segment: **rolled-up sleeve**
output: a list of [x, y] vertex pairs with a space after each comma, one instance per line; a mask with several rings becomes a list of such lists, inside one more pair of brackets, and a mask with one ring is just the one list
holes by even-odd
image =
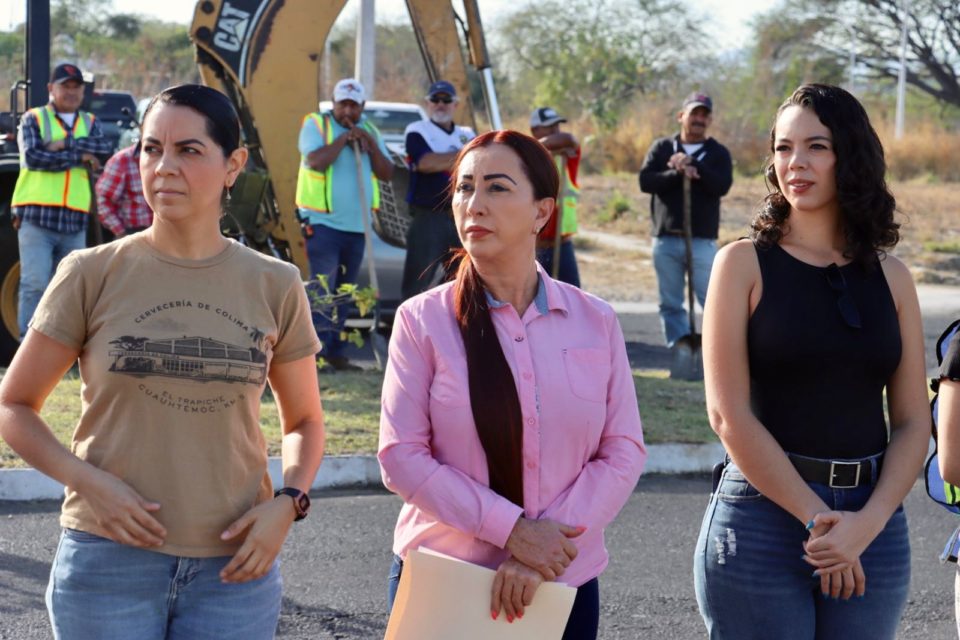
[[643, 439], [642, 428], [633, 377], [627, 356], [622, 331], [615, 315], [611, 312], [606, 317], [611, 357], [611, 372], [608, 384], [605, 421], [596, 453], [580, 472], [574, 482], [546, 508], [541, 517], [567, 523], [574, 523], [594, 530], [606, 527], [622, 509], [636, 485], [644, 467], [647, 455]]
[[[523, 510], [462, 471], [449, 465], [442, 464], [435, 458], [431, 447], [430, 388], [435, 369], [432, 344], [422, 329], [424, 323], [414, 323], [406, 307], [401, 307], [395, 320], [383, 386], [378, 457], [385, 486], [424, 513], [447, 525], [498, 547], [503, 547]], [[412, 330], [417, 325], [420, 332]]]

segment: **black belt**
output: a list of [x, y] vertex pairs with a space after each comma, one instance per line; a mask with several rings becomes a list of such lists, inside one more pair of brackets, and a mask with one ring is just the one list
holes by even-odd
[[832, 488], [852, 488], [875, 484], [879, 476], [883, 458], [882, 455], [864, 459], [847, 461], [839, 460], [835, 461], [810, 458], [788, 453], [788, 457], [802, 478], [806, 481], [826, 485]]

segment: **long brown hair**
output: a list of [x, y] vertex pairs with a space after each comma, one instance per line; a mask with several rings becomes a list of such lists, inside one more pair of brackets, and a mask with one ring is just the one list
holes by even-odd
[[[522, 470], [523, 418], [514, 378], [499, 341], [490, 312], [483, 281], [467, 253], [461, 249], [459, 253], [460, 262], [454, 285], [455, 311], [466, 353], [470, 399], [476, 429], [487, 459], [490, 488], [523, 508], [523, 475]], [[450, 191], [455, 190], [460, 165], [465, 156], [475, 149], [501, 143], [509, 147], [519, 156], [525, 175], [532, 185], [535, 199], [556, 198], [559, 190], [559, 175], [549, 152], [535, 139], [519, 132], [503, 130], [488, 132], [474, 139], [461, 150], [451, 170]]]
[[770, 159], [765, 170], [765, 177], [771, 189], [751, 223], [752, 237], [761, 245], [770, 246], [781, 241], [789, 225], [790, 206], [777, 180], [773, 157], [777, 120], [787, 108], [795, 106], [811, 109], [831, 133], [836, 160], [835, 175], [837, 194], [845, 243], [844, 256], [868, 267], [875, 264], [877, 253], [896, 245], [899, 240], [899, 224], [894, 220], [896, 202], [885, 181], [886, 166], [883, 147], [863, 107], [856, 98], [841, 88], [829, 85], [809, 84], [800, 86], [779, 108], [770, 131]]

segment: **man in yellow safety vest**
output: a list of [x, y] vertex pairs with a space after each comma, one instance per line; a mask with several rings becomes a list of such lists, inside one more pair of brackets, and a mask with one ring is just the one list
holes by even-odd
[[98, 154], [110, 155], [112, 143], [103, 137], [93, 115], [79, 109], [84, 95], [84, 77], [76, 65], [65, 63], [55, 67], [48, 85], [50, 100], [47, 105], [28, 110], [21, 119], [19, 130], [20, 169], [12, 200], [13, 225], [18, 229], [20, 271], [18, 321], [21, 339], [25, 336], [30, 321], [59, 261], [71, 251], [85, 246], [87, 220], [91, 207], [90, 171], [99, 170]]
[[[555, 214], [542, 229], [538, 239], [537, 258], [547, 273], [559, 280], [580, 287], [580, 279], [572, 239], [577, 230], [577, 205], [579, 193], [577, 178], [581, 155], [580, 145], [574, 135], [560, 130], [560, 124], [568, 122], [551, 107], [542, 107], [534, 110], [530, 118], [531, 135], [539, 140], [554, 156], [560, 175], [560, 192]], [[561, 242], [559, 248], [555, 245], [558, 222]], [[559, 259], [553, 264], [557, 249], [559, 249]]]
[[[390, 180], [394, 168], [379, 131], [363, 114], [366, 96], [363, 86], [355, 78], [341, 79], [334, 87], [332, 110], [307, 114], [302, 121], [298, 144], [301, 156], [296, 198], [303, 227], [311, 273], [310, 290], [325, 293], [316, 278], [322, 276], [330, 293], [335, 293], [342, 284], [355, 284], [364, 253], [363, 217], [371, 209], [379, 209], [379, 180]], [[315, 310], [314, 323], [323, 346], [322, 357], [335, 370], [357, 369], [343, 353], [344, 344], [340, 337], [349, 307], [345, 302], [332, 308]], [[361, 204], [354, 144], [360, 145], [362, 189], [367, 201]]]

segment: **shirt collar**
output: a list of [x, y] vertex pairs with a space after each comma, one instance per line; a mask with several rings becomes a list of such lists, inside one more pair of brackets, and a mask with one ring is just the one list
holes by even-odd
[[[567, 313], [567, 308], [563, 301], [558, 287], [552, 279], [545, 277], [542, 267], [538, 262], [536, 264], [538, 279], [538, 286], [533, 303], [540, 315], [547, 315], [550, 310], [558, 310]], [[488, 290], [484, 290], [489, 308], [499, 309], [509, 305], [510, 303], [497, 300]]]

